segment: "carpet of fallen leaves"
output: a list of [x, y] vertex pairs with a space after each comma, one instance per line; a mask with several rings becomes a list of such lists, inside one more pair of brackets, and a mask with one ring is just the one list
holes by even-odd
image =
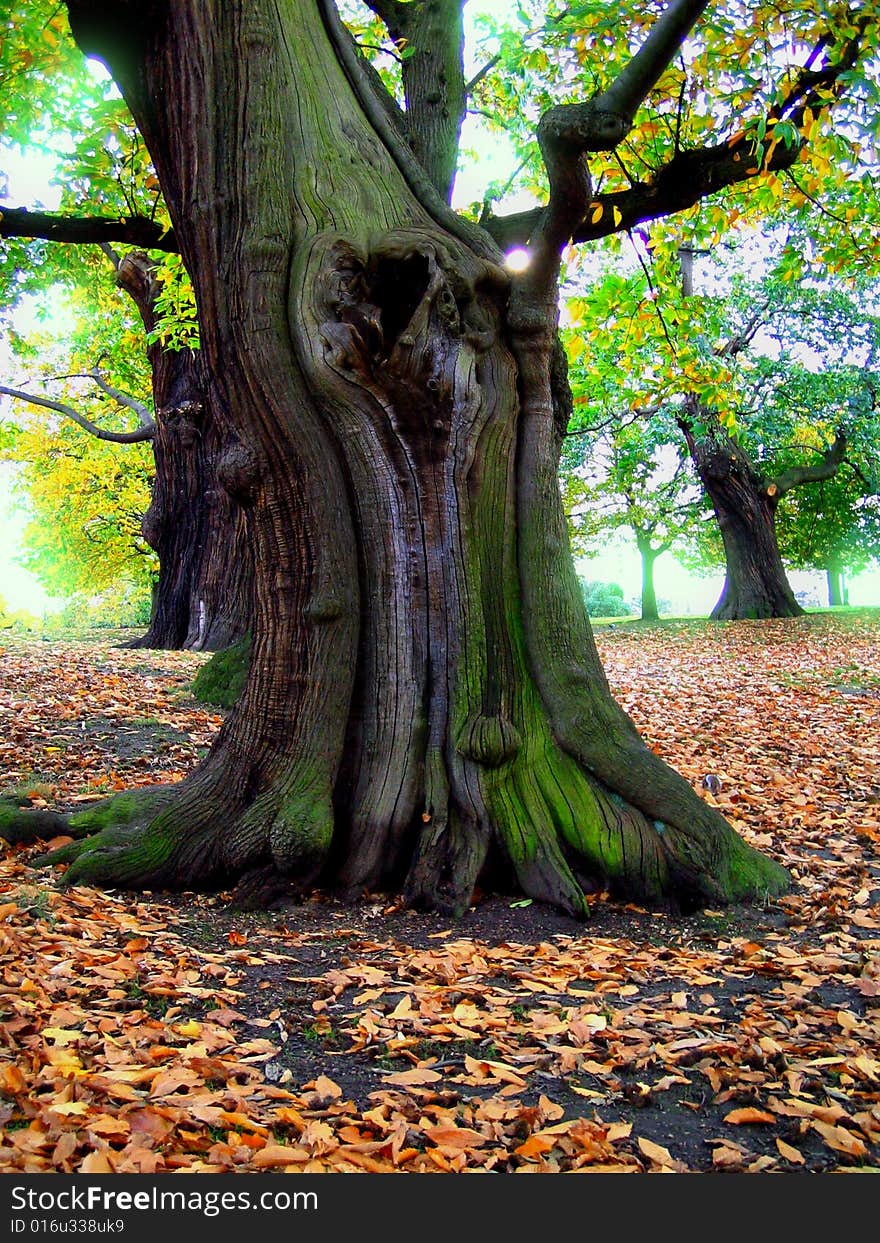
[[[880, 770], [880, 613], [774, 622], [608, 629], [597, 636], [612, 686], [652, 745], [722, 809], [746, 838], [790, 867], [797, 888], [779, 901], [674, 918], [595, 896], [588, 925], [513, 898], [480, 896], [460, 924], [403, 910], [380, 894], [347, 908], [325, 894], [269, 912], [237, 913], [224, 896], [106, 894], [84, 887], [57, 891], [52, 876], [28, 866], [38, 848], [7, 849], [0, 874], [0, 1171], [160, 1172], [297, 1171], [457, 1172], [874, 1171], [880, 1170]], [[9, 638], [0, 657], [0, 791], [15, 788], [37, 805], [64, 808], [122, 786], [174, 780], [190, 768], [220, 722], [187, 696], [200, 656], [115, 649], [110, 642], [49, 644]]]

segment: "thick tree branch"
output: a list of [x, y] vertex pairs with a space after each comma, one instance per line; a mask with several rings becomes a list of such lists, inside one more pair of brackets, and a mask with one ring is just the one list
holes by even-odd
[[122, 243], [176, 254], [178, 249], [173, 230], [164, 228], [155, 221], [142, 217], [122, 217], [80, 216], [32, 211], [20, 208], [1, 208], [0, 213], [0, 238], [15, 237], [46, 240], [64, 243], [83, 244]]
[[[586, 218], [586, 207], [572, 227], [570, 241], [580, 244], [633, 228], [639, 224], [683, 211], [716, 192], [768, 172], [781, 172], [796, 164], [805, 142], [771, 143], [760, 160], [749, 128], [716, 145], [678, 152], [647, 181], [638, 181], [625, 189], [589, 197], [590, 216]], [[838, 59], [819, 69], [803, 68], [782, 101], [763, 118], [767, 134], [780, 119], [801, 126], [807, 108], [816, 113], [829, 109], [828, 91], [841, 93], [844, 75], [857, 63], [868, 19], [858, 24], [857, 33], [844, 47]], [[503, 249], [528, 243], [547, 216], [548, 206], [484, 221], [484, 226]], [[820, 41], [817, 53], [831, 42], [827, 37]], [[589, 110], [591, 104], [572, 106]], [[551, 205], [554, 197], [551, 177]]]
[[419, 161], [391, 123], [383, 106], [378, 102], [363, 68], [363, 58], [358, 55], [351, 39], [340, 20], [333, 0], [317, 0], [321, 15], [340, 64], [361, 107], [378, 136], [394, 158], [412, 193], [432, 218], [471, 248], [475, 253], [496, 263], [500, 262], [501, 258], [489, 234], [452, 210]]
[[847, 438], [843, 430], [837, 430], [833, 444], [823, 453], [820, 461], [810, 466], [793, 467], [774, 478], [767, 488], [775, 490], [770, 494], [779, 499], [793, 488], [812, 482], [816, 482], [834, 477], [837, 473], [844, 460], [847, 446]]
[[152, 440], [156, 430], [155, 424], [151, 420], [137, 429], [130, 432], [113, 432], [101, 428], [67, 404], [12, 388], [0, 384], [0, 393], [36, 406], [52, 410], [70, 419], [99, 440], [121, 444], [129, 444]]
[[636, 112], [677, 52], [686, 36], [708, 4], [708, 0], [672, 0], [654, 24], [641, 48], [607, 89], [586, 103], [562, 105], [551, 108], [542, 116], [536, 131], [549, 180], [550, 198], [547, 208], [542, 212], [533, 245], [545, 264], [552, 252], [559, 252], [585, 217], [592, 192], [586, 156], [592, 152], [613, 150], [629, 132]]
[[[377, 104], [383, 111], [394, 130], [404, 139], [407, 134], [407, 117], [396, 100], [386, 87], [379, 73], [363, 53], [361, 46], [340, 20], [338, 26], [338, 39], [348, 42], [351, 56], [359, 62], [362, 75], [374, 95]], [[370, 8], [388, 25], [387, 20], [375, 3]], [[392, 1], [391, 8], [398, 7]]]
[[673, 59], [684, 40], [708, 5], [709, 0], [672, 0], [653, 26], [642, 46], [609, 87], [591, 102], [595, 108], [615, 114], [631, 122], [642, 103]]

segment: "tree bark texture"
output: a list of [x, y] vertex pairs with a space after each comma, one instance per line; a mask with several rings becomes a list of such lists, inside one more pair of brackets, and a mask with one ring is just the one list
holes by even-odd
[[319, 876], [351, 891], [399, 884], [409, 903], [457, 913], [468, 907], [477, 878], [491, 870], [534, 898], [584, 916], [586, 888], [603, 885], [646, 901], [689, 905], [781, 891], [788, 874], [752, 849], [646, 746], [610, 694], [579, 593], [558, 490], [553, 368], [558, 312], [528, 281], [512, 282], [490, 240], [476, 246], [444, 226], [412, 191], [392, 148], [378, 138], [342, 71], [317, 8], [304, 0], [135, 5], [120, 48], [118, 6], [69, 0], [74, 32], [84, 49], [106, 57], [152, 153], [199, 304], [203, 356], [215, 395], [223, 447], [218, 473], [245, 513], [254, 567], [253, 651], [246, 686], [207, 757], [189, 778], [123, 824], [95, 820], [98, 835], [61, 850], [69, 881], [190, 886], [272, 872], [306, 886]]
[[[168, 649], [217, 650], [230, 646], [247, 631], [250, 621], [252, 568], [243, 512], [237, 499], [224, 487], [218, 473], [223, 450], [219, 423], [214, 414], [210, 382], [203, 377], [198, 355], [188, 349], [172, 350], [155, 341], [149, 347], [156, 426], [152, 442], [155, 466], [150, 506], [142, 521], [142, 534], [159, 558], [159, 569], [149, 630], [131, 646]], [[145, 254], [134, 252], [125, 255], [117, 267], [117, 281], [136, 304], [147, 334], [155, 328], [157, 287], [153, 265]]]

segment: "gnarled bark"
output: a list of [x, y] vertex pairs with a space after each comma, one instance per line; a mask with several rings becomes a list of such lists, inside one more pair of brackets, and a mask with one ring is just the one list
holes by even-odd
[[[527, 895], [585, 915], [585, 887], [598, 883], [649, 901], [689, 904], [777, 893], [789, 883], [785, 871], [756, 852], [647, 747], [609, 692], [579, 593], [557, 486], [556, 275], [551, 262], [512, 282], [487, 238], [475, 247], [414, 192], [391, 147], [379, 141], [342, 71], [317, 10], [307, 3], [146, 7], [119, 52], [97, 0], [69, 0], [74, 29], [84, 48], [107, 57], [149, 144], [196, 289], [202, 324], [202, 353], [215, 389], [224, 454], [220, 474], [241, 502], [254, 559], [253, 649], [246, 686], [203, 764], [159, 805], [55, 855], [70, 864], [67, 881], [189, 886], [272, 872], [302, 886], [321, 876], [347, 889], [399, 883], [411, 903], [459, 913], [468, 905], [477, 878], [499, 863]], [[196, 125], [190, 84], [203, 84]]]

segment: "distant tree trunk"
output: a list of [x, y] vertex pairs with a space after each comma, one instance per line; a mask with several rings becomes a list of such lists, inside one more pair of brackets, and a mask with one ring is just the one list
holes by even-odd
[[830, 607], [841, 606], [848, 603], [848, 593], [846, 589], [843, 567], [839, 562], [830, 562], [826, 569], [826, 575], [828, 594], [828, 602]]
[[[722, 428], [712, 412], [702, 408], [694, 395], [688, 398], [678, 420], [692, 460], [715, 513], [725, 550], [726, 576], [721, 595], [710, 616], [715, 620], [730, 620], [801, 616], [804, 612], [794, 596], [783, 565], [776, 534], [776, 513], [781, 499], [791, 489], [835, 476], [844, 460], [848, 438], [839, 429], [832, 444], [819, 454], [818, 460], [808, 465], [794, 466], [769, 479], [753, 464], [744, 448]], [[708, 429], [698, 436], [696, 427]]]
[[777, 543], [775, 517], [779, 499], [779, 489], [759, 473], [740, 446], [717, 425], [707, 434], [698, 439], [693, 430], [693, 420], [681, 421], [692, 460], [715, 513], [725, 551], [726, 575], [722, 593], [710, 616], [714, 620], [736, 620], [753, 618], [794, 617], [804, 614], [788, 582]]
[[[217, 473], [223, 449], [210, 386], [201, 376], [199, 355], [188, 349], [172, 350], [155, 341], [147, 349], [151, 365], [156, 427], [153, 443], [155, 470], [150, 506], [141, 523], [144, 538], [157, 554], [160, 565], [148, 632], [130, 646], [169, 649], [216, 650], [230, 646], [247, 631], [251, 617], [252, 570], [243, 512], [237, 499], [224, 487]], [[117, 266], [117, 281], [135, 302], [147, 332], [154, 328], [156, 287], [153, 265], [145, 254], [130, 252], [123, 257]]]
[[[154, 439], [155, 472], [150, 505], [142, 521], [143, 536], [158, 555], [160, 567], [154, 612], [148, 632], [132, 646], [212, 651], [228, 647], [245, 633], [251, 620], [251, 569], [244, 517], [237, 501], [221, 486], [216, 474], [222, 451], [221, 438], [205, 401], [181, 400], [179, 391], [176, 402], [157, 411], [157, 433]], [[193, 371], [193, 362], [177, 356], [185, 371]]]
[[641, 621], [654, 621], [659, 620], [659, 612], [656, 598], [654, 578], [654, 568], [657, 558], [668, 549], [668, 543], [656, 548], [652, 547], [650, 534], [642, 531], [636, 531], [636, 539], [641, 561]]

